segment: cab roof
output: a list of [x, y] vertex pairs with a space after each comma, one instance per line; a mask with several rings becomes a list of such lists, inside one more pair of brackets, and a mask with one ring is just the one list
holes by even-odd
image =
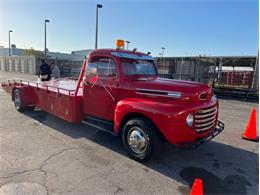
[[98, 54], [111, 55], [112, 52], [118, 52], [128, 54], [134, 54], [140, 56], [149, 56], [148, 54], [136, 51], [135, 52], [131, 50], [115, 49], [96, 49], [92, 50], [89, 54], [89, 55]]

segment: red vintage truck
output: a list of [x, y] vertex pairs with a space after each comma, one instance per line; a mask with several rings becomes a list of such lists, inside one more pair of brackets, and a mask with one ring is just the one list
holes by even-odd
[[126, 151], [130, 157], [138, 161], [143, 162], [148, 161], [154, 154], [158, 153], [159, 146], [162, 142], [167, 141], [179, 146], [196, 146], [206, 141], [210, 140], [218, 134], [224, 129], [224, 124], [218, 121], [218, 101], [212, 92], [212, 88], [205, 84], [195, 82], [172, 80], [159, 78], [154, 60], [149, 54], [121, 49], [98, 49], [92, 51], [84, 62], [78, 79], [64, 78], [59, 80], [41, 81], [30, 81], [19, 79], [10, 79], [1, 83], [2, 88], [9, 93], [10, 93], [16, 109], [22, 111], [27, 108], [32, 108], [36, 107], [72, 123], [78, 123], [82, 122], [99, 129], [121, 137]]

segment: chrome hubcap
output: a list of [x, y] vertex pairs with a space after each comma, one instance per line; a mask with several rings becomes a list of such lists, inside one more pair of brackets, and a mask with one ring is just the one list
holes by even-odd
[[142, 129], [137, 127], [133, 127], [135, 128], [130, 129], [128, 133], [128, 143], [130, 147], [135, 153], [140, 154], [144, 153], [146, 151], [147, 147], [148, 138]]
[[21, 104], [21, 102], [19, 92], [18, 90], [15, 90], [14, 95], [14, 102], [16, 107], [19, 108]]

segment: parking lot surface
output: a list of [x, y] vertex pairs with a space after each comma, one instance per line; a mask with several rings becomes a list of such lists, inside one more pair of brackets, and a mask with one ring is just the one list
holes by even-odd
[[[220, 100], [220, 110], [219, 119], [225, 123], [225, 130], [211, 142], [205, 144], [194, 150], [179, 148], [168, 143], [163, 144], [160, 156], [147, 163], [141, 164], [128, 158], [119, 139], [107, 133], [94, 129], [83, 124], [70, 124], [56, 117], [39, 110], [20, 113], [16, 111], [9, 95], [0, 88], [0, 194], [16, 194], [21, 191], [25, 194], [154, 194], [189, 194], [191, 185], [196, 177], [203, 179], [205, 194], [258, 194], [258, 177], [259, 173], [258, 166], [258, 143], [241, 139], [241, 135], [245, 128], [252, 108], [256, 107], [258, 112], [258, 103], [253, 103], [231, 100]], [[0, 81], [14, 77], [36, 79], [34, 75], [0, 72]]]

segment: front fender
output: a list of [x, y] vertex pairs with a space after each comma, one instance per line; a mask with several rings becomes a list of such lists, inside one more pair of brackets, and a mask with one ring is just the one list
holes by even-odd
[[115, 134], [118, 134], [120, 130], [120, 125], [123, 119], [129, 114], [133, 114], [135, 113], [143, 115], [150, 119], [156, 126], [162, 134], [166, 137], [168, 137], [169, 130], [171, 125], [172, 116], [173, 116], [172, 106], [171, 104], [152, 101], [135, 98], [128, 98], [130, 99], [125, 99], [118, 102], [116, 106], [114, 118], [114, 128]]

